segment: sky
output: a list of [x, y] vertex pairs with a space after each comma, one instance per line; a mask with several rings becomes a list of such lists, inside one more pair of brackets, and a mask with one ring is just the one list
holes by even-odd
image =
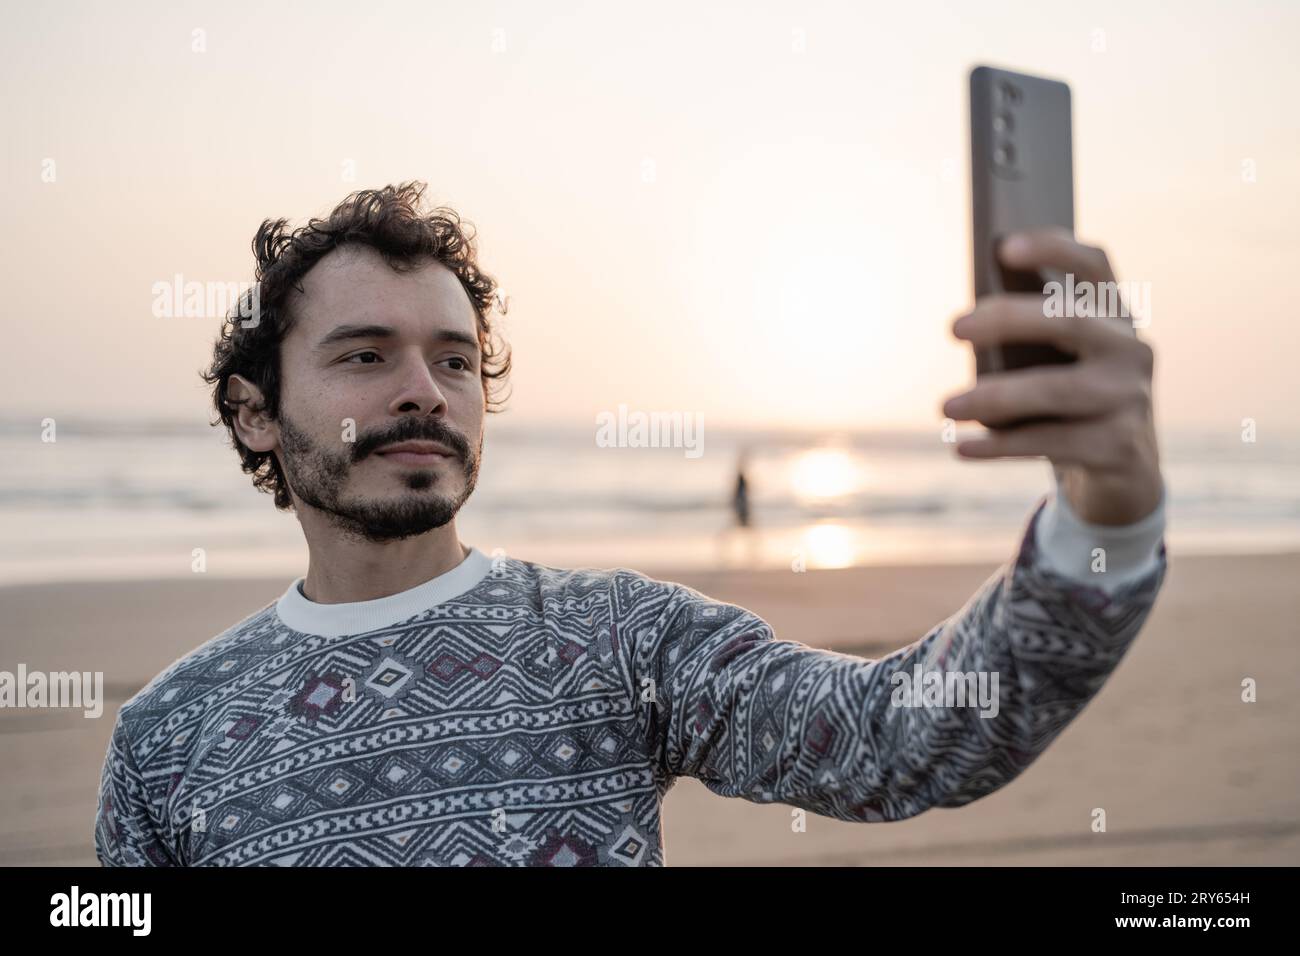
[[979, 62], [1063, 79], [1073, 87], [1077, 235], [1107, 249], [1121, 279], [1151, 283], [1150, 325], [1141, 333], [1156, 349], [1155, 408], [1161, 426], [1236, 430], [1247, 416], [1266, 429], [1295, 431], [1297, 331], [1289, 289], [1300, 257], [1300, 60], [1300, 3], [693, 3], [56, 3], [15, 7], [0, 38], [5, 216], [0, 252], [8, 294], [0, 366], [0, 415], [207, 419], [209, 396], [197, 373], [209, 361], [216, 319], [154, 316], [152, 286], [170, 280], [251, 281], [251, 238], [263, 218], [322, 216], [350, 191], [416, 178], [477, 228], [481, 265], [510, 295], [503, 329], [515, 352], [508, 420], [522, 425], [582, 423], [615, 408], [693, 412], [709, 425], [845, 428], [939, 427], [941, 400], [973, 383], [973, 357], [948, 327], [971, 303], [966, 73]]

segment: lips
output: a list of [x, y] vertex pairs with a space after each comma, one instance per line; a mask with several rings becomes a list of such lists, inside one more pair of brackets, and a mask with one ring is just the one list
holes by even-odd
[[391, 461], [415, 464], [430, 464], [445, 458], [456, 458], [456, 453], [443, 444], [429, 441], [407, 441], [382, 447], [375, 454]]

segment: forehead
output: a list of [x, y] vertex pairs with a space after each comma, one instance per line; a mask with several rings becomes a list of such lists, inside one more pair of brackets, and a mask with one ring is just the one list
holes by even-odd
[[367, 245], [353, 244], [338, 247], [323, 257], [301, 280], [302, 293], [294, 289], [286, 302], [294, 320], [290, 336], [303, 336], [314, 342], [339, 324], [380, 324], [392, 326], [401, 333], [421, 336], [448, 330], [464, 332], [477, 337], [478, 321], [474, 306], [458, 278], [448, 267], [433, 259], [420, 260], [412, 269], [399, 273], [387, 264], [380, 253]]

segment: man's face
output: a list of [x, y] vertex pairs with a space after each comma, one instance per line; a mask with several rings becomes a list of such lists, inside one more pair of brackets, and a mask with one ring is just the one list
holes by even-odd
[[[485, 410], [475, 309], [452, 270], [431, 259], [399, 275], [369, 246], [345, 246], [326, 255], [303, 277], [301, 294], [293, 293], [289, 303], [294, 325], [282, 344], [278, 459], [296, 499], [328, 515], [338, 529], [379, 543], [421, 534], [448, 523], [472, 493], [478, 474]], [[414, 453], [392, 450], [397, 443], [416, 443]], [[431, 453], [426, 443], [437, 443], [445, 454]]]

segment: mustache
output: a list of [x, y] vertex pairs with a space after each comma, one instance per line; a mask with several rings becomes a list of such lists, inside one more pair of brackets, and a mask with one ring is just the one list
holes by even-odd
[[382, 447], [399, 442], [420, 440], [438, 442], [450, 448], [461, 461], [467, 460], [470, 453], [469, 443], [465, 437], [437, 419], [421, 419], [407, 418], [387, 430], [369, 434], [352, 444], [352, 459], [354, 463], [361, 461]]

